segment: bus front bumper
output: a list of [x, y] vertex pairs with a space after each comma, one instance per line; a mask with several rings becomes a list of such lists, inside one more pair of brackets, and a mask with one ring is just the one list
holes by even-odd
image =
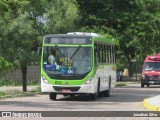
[[95, 93], [96, 91], [96, 89], [94, 89], [98, 86], [94, 86], [94, 83], [79, 85], [72, 85], [68, 86], [64, 85], [53, 85], [49, 83], [45, 83], [42, 79], [41, 77], [41, 91], [44, 92], [52, 92], [64, 94], [62, 93], [66, 94], [64, 93], [76, 93], [74, 94], [78, 93], [76, 94], [81, 93]]

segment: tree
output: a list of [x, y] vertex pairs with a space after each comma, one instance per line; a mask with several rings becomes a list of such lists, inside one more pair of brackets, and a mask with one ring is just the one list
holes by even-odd
[[[101, 27], [99, 26], [103, 26], [107, 29], [105, 31], [110, 34], [114, 37], [118, 39], [119, 43], [119, 48], [123, 53], [124, 57], [118, 56], [120, 60], [121, 59], [127, 59], [122, 61], [127, 61], [130, 75], [132, 75], [132, 66], [131, 59], [136, 58], [137, 55], [142, 61], [146, 55], [155, 53], [156, 50], [158, 50], [158, 46], [159, 41], [158, 39], [160, 34], [159, 33], [159, 17], [160, 11], [159, 13], [160, 1], [158, 0], [152, 0], [154, 1], [148, 0], [100, 0], [98, 1], [94, 0], [90, 1], [86, 0], [82, 0], [77, 2], [80, 6], [80, 11], [82, 18], [80, 21], [80, 25], [86, 26], [89, 28], [96, 28], [92, 26], [94, 26]], [[127, 63], [122, 63], [125, 64]]]
[[50, 1], [49, 0], [48, 5], [46, 9], [46, 13], [44, 15], [44, 19], [45, 25], [44, 23], [44, 28], [43, 28], [46, 34], [48, 34], [55, 33], [53, 34], [60, 33], [64, 33], [75, 31], [76, 27], [76, 22], [78, 19], [78, 10], [76, 0], [53, 0], [55, 1]]
[[34, 42], [36, 39], [35, 35], [36, 37], [37, 32], [34, 28], [33, 30], [33, 21], [28, 18], [30, 18], [29, 14], [25, 11], [25, 7], [27, 6], [29, 2], [25, 1], [26, 0], [20, 1], [16, 0], [18, 1], [6, 1], [8, 8], [7, 12], [4, 13], [0, 23], [1, 25], [0, 37], [1, 37], [0, 45], [0, 49], [2, 54], [7, 60], [11, 61], [14, 65], [14, 66], [17, 65], [21, 67], [22, 73], [23, 79], [22, 77], [23, 83], [23, 91], [26, 92], [27, 90], [27, 85], [26, 87], [27, 80], [26, 82], [27, 69], [27, 65], [34, 61], [35, 59], [35, 52], [33, 51], [32, 50]]
[[48, 0], [22, 0], [8, 1], [2, 0], [0, 3], [0, 8], [3, 12], [0, 12], [0, 47], [1, 55], [14, 64], [14, 68], [15, 67], [19, 66], [21, 68], [23, 79], [22, 77], [23, 85], [23, 91], [26, 92], [27, 90], [26, 82], [27, 70], [27, 65], [37, 60], [36, 50], [37, 50], [39, 39], [42, 36], [46, 34], [57, 33], [65, 33], [74, 30], [76, 25], [75, 24], [76, 19], [77, 21], [78, 15], [78, 10], [77, 5], [75, 0], [66, 0], [68, 1], [60, 0], [56, 0], [52, 1]]

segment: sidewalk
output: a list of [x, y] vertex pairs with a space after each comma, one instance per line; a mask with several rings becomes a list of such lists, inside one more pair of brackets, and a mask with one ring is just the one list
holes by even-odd
[[153, 97], [145, 99], [144, 99], [143, 103], [144, 107], [148, 109], [148, 110], [159, 111], [160, 111], [160, 95]]

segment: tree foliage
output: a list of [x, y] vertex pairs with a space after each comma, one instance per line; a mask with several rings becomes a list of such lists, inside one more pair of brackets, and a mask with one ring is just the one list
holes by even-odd
[[0, 3], [0, 54], [8, 61], [14, 64], [14, 66], [20, 66], [24, 77], [23, 78], [25, 81], [26, 75], [27, 65], [32, 62], [37, 61], [37, 57], [36, 52], [40, 42], [45, 34], [65, 33], [74, 31], [93, 32], [100, 33], [106, 37], [112, 39], [116, 42], [116, 49], [122, 54], [117, 54], [117, 62], [120, 69], [124, 69], [124, 67], [128, 67], [130, 69], [130, 73], [132, 73], [131, 68], [132, 66], [131, 59], [136, 58], [140, 59], [141, 62], [146, 55], [155, 53], [159, 52], [159, 48], [160, 26], [159, 28], [160, 20], [160, 0], [1, 0]]
[[78, 9], [76, 5], [76, 1], [74, 0], [66, 0], [68, 1], [56, 0], [52, 1], [48, 0], [17, 0], [11, 1], [13, 0], [5, 1], [7, 0], [2, 0], [0, 3], [0, 51], [1, 55], [14, 64], [14, 67], [20, 67], [22, 71], [23, 78], [23, 91], [27, 91], [26, 85], [27, 69], [27, 65], [39, 60], [36, 58], [39, 58], [36, 53], [39, 44], [37, 43], [43, 39], [39, 40], [39, 39], [46, 34], [57, 33], [62, 33], [66, 32], [70, 30], [72, 31], [75, 27], [74, 23], [78, 16]]
[[[117, 60], [118, 66], [123, 66], [128, 67], [131, 74], [133, 74], [131, 70], [132, 66], [131, 59], [135, 59], [135, 58], [141, 61], [142, 62], [146, 56], [146, 55], [156, 53], [158, 52], [159, 42], [158, 38], [160, 37], [159, 31], [160, 31], [159, 25], [160, 9], [160, 1], [158, 0], [97, 0], [99, 1], [93, 0], [82, 0], [77, 2], [80, 6], [80, 11], [82, 18], [80, 22], [81, 23], [80, 25], [86, 26], [89, 28], [96, 28], [92, 26], [98, 26], [100, 29], [100, 26], [103, 26], [107, 29], [104, 31], [110, 34], [117, 39], [119, 43], [116, 49], [122, 53], [117, 55]], [[126, 66], [126, 63], [128, 63], [128, 66]], [[125, 65], [122, 65], [122, 61], [123, 63]]]
[[0, 57], [0, 77], [2, 74], [3, 73], [6, 71], [10, 70], [12, 68], [12, 64], [7, 61], [2, 57]]
[[55, 1], [50, 1], [47, 7], [46, 14], [45, 12], [44, 17], [45, 21], [44, 28], [45, 33], [65, 33], [70, 31], [74, 31], [76, 27], [75, 21], [76, 22], [78, 18], [78, 8], [76, 2], [76, 0], [53, 0]]

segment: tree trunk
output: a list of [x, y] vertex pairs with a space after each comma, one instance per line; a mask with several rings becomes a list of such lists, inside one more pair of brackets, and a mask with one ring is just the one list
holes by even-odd
[[23, 92], [27, 92], [27, 65], [25, 64], [21, 66], [22, 73], [22, 77], [23, 87]]

